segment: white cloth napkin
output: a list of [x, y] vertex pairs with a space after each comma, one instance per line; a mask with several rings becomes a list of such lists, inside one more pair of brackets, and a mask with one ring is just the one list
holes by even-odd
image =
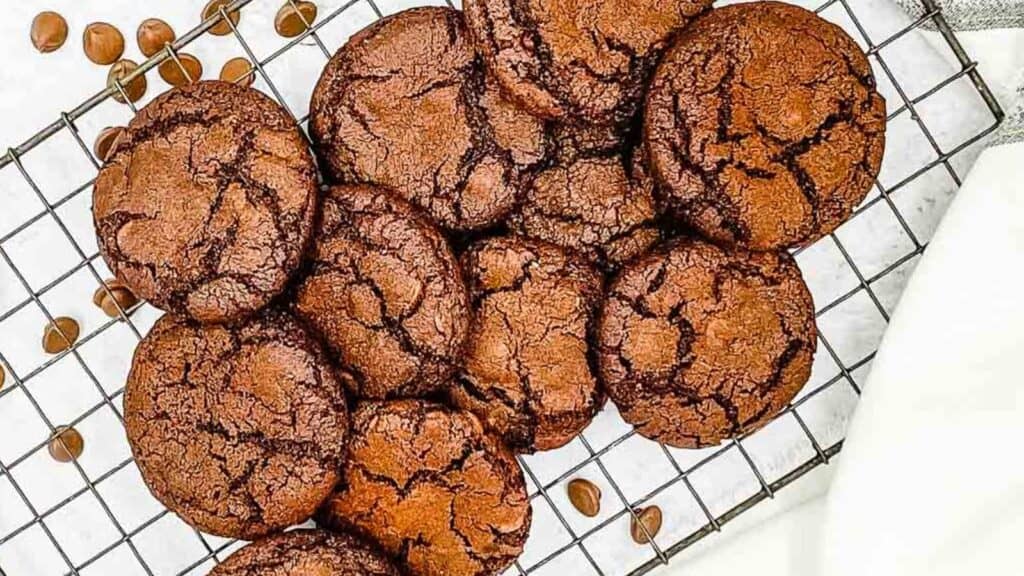
[[676, 568], [682, 574], [709, 576], [736, 574], [756, 566], [760, 574], [851, 576], [945, 576], [1022, 574], [1021, 541], [1024, 525], [1024, 341], [1024, 142], [993, 147], [982, 154], [960, 191], [906, 289], [876, 357], [827, 497], [815, 497], [817, 491], [828, 485], [828, 472], [819, 472], [797, 485], [795, 497], [787, 497], [790, 510], [717, 546], [692, 554]]
[[1024, 574], [1019, 549], [1024, 530], [1024, 374], [1024, 299], [1024, 143], [1012, 143], [1024, 136], [1024, 99], [1014, 98], [1024, 64], [1024, 33], [1017, 30], [990, 30], [958, 34], [1009, 112], [1004, 129], [973, 167], [907, 287], [883, 341], [836, 467], [817, 469], [724, 531], [682, 554], [666, 572], [702, 576], [731, 575], [751, 571], [775, 576]]
[[989, 148], [978, 160], [910, 282], [877, 355], [829, 495], [825, 519], [821, 573], [832, 575], [912, 575], [1021, 574], [1021, 548], [1024, 520], [1024, 292], [1024, 143]]

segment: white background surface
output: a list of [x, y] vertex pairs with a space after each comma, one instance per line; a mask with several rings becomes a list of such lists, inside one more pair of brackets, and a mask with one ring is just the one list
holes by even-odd
[[[77, 565], [120, 539], [119, 529], [132, 533], [132, 543], [155, 574], [174, 574], [223, 541], [194, 533], [171, 515], [146, 525], [161, 510], [144, 489], [133, 466], [122, 466], [129, 453], [115, 411], [136, 337], [122, 323], [101, 331], [106, 320], [89, 302], [96, 280], [83, 268], [39, 297], [55, 315], [73, 315], [82, 325], [83, 335], [97, 334], [79, 345], [80, 356], [101, 386], [97, 388], [74, 356], [67, 356], [0, 398], [0, 462], [12, 467], [10, 478], [0, 477], [0, 536], [19, 530], [19, 534], [0, 547], [0, 566], [10, 576], [60, 574], [67, 570], [39, 523], [23, 528], [37, 512], [50, 511], [44, 523]], [[628, 535], [628, 515], [604, 473], [614, 478], [630, 502], [661, 486], [667, 486], [652, 499], [666, 514], [657, 542], [665, 548], [707, 521], [685, 484], [671, 480], [719, 449], [723, 455], [691, 472], [690, 482], [715, 515], [760, 490], [760, 484], [735, 446], [701, 451], [664, 450], [635, 436], [611, 448], [599, 459], [574, 473], [600, 484], [604, 495], [602, 515], [592, 520], [577, 515], [566, 501], [564, 479], [546, 489], [567, 528], [544, 498], [534, 498], [534, 527], [521, 563], [527, 568], [608, 519], [615, 519], [539, 569], [538, 574], [593, 574], [583, 551], [607, 574], [620, 574], [653, 556], [651, 549], [634, 545]], [[82, 28], [92, 20], [115, 23], [126, 36], [126, 57], [141, 61], [133, 34], [141, 19], [154, 16], [167, 20], [180, 34], [197, 23], [204, 0], [146, 3], [135, 0], [26, 0], [10, 3], [0, 26], [0, 53], [7, 55], [0, 71], [0, 147], [14, 146], [105, 85], [106, 69], [87, 62], [79, 47]], [[870, 298], [873, 293], [886, 312], [891, 311], [917, 258], [912, 258], [864, 291], [836, 242], [826, 238], [797, 257], [820, 308], [852, 290], [854, 295], [822, 315], [818, 322], [844, 367], [858, 367], [833, 385], [817, 390], [842, 372], [831, 355], [819, 346], [813, 375], [798, 411], [822, 447], [840, 439], [871, 364], [863, 361], [875, 349], [886, 322]], [[914, 240], [927, 243], [956, 186], [946, 169], [937, 166], [893, 195], [893, 204], [909, 225], [909, 234], [886, 202], [877, 202], [838, 231], [836, 236], [866, 278], [875, 275], [915, 251]], [[66, 130], [24, 157], [23, 164], [49, 203], [61, 203], [56, 213], [86, 256], [95, 255], [87, 186], [96, 171]], [[0, 260], [0, 315], [16, 307], [19, 311], [0, 322], [0, 352], [18, 375], [31, 374], [47, 360], [37, 343], [45, 318], [6, 265]], [[81, 258], [53, 220], [45, 216], [1, 244], [35, 292], [80, 263]], [[941, 147], [949, 148], [992, 122], [967, 81], [958, 81], [923, 102], [917, 110]], [[781, 418], [743, 443], [769, 483], [815, 453], [793, 416]], [[915, 32], [882, 50], [882, 55], [911, 98], [923, 93], [955, 70]], [[306, 41], [265, 67], [288, 106], [298, 118], [305, 114], [312, 85], [326, 60], [317, 45]], [[889, 145], [879, 182], [889, 188], [937, 157], [917, 123], [905, 113], [889, 124]], [[117, 520], [114, 525], [88, 490], [62, 506], [61, 501], [84, 490], [85, 482], [72, 466], [55, 464], [42, 448], [51, 426], [67, 422], [92, 409], [78, 427], [87, 440], [81, 466]], [[42, 204], [16, 171], [0, 169], [0, 239], [44, 209]], [[271, 27], [280, 0], [256, 0], [244, 10], [239, 29], [260, 59], [284, 44]], [[65, 14], [71, 28], [66, 46], [54, 54], [40, 55], [31, 47], [27, 33], [34, 13], [48, 8]], [[525, 459], [538, 481], [546, 485], [591, 455], [578, 439], [565, 448]], [[885, 0], [850, 0], [870, 36], [877, 42], [907, 23]], [[234, 37], [205, 37], [186, 49], [204, 62], [204, 78], [216, 78], [223, 61], [245, 54]], [[352, 33], [377, 18], [371, 5], [360, 0], [318, 33], [331, 52]], [[111, 100], [76, 123], [87, 146], [104, 126], [127, 123], [131, 110]], [[131, 550], [123, 544], [82, 571], [83, 575], [144, 574]], [[591, 450], [600, 451], [629, 430], [611, 407], [584, 434]], [[881, 89], [893, 112], [902, 100], [875, 62]], [[951, 159], [956, 174], [963, 176], [979, 148], [973, 148]], [[838, 4], [823, 14], [860, 35]], [[145, 102], [167, 87], [151, 72]], [[423, 2], [377, 1], [384, 13]], [[322, 16], [342, 5], [343, 0], [316, 0]], [[146, 308], [133, 318], [143, 330], [157, 315]], [[742, 519], [746, 524], [773, 511], [768, 506]], [[19, 498], [11, 479], [27, 494], [32, 510]], [[39, 418], [29, 399], [37, 401], [47, 418]], [[740, 531], [731, 524], [717, 541]], [[686, 574], [683, 559], [672, 564]], [[102, 261], [92, 260], [103, 277]], [[268, 90], [262, 78], [255, 87]]]

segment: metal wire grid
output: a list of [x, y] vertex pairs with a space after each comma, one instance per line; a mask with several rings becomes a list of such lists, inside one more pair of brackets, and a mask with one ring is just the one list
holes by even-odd
[[[671, 487], [682, 484], [698, 505], [707, 523], [665, 548], [649, 538], [651, 558], [629, 573], [635, 575], [647, 573], [751, 508], [819, 465], [825, 464], [841, 450], [842, 440], [823, 446], [796, 409], [830, 387], [846, 385], [859, 395], [860, 390], [851, 373], [870, 362], [874, 353], [847, 365], [822, 333], [820, 343], [839, 369], [839, 373], [793, 402], [781, 414], [792, 416], [814, 451], [814, 456], [769, 483], [739, 438], [725, 444], [690, 467], [683, 468], [664, 446], [660, 446], [674, 469], [674, 477], [637, 499], [629, 500], [601, 458], [634, 435], [631, 430], [596, 450], [582, 434], [579, 438], [587, 457], [550, 481], [542, 482], [524, 459], [519, 459], [525, 473], [538, 489], [530, 498], [544, 500], [572, 539], [527, 567], [517, 562], [510, 574], [530, 574], [576, 547], [596, 574], [605, 574], [586, 545], [587, 538], [627, 514], [635, 518], [638, 510]], [[889, 188], [876, 184], [879, 194], [857, 209], [854, 218], [881, 201], [892, 211], [904, 233], [912, 240], [914, 249], [872, 276], [865, 276], [835, 233], [829, 237], [855, 275], [859, 285], [819, 308], [818, 318], [863, 291], [887, 323], [889, 316], [871, 285], [924, 251], [924, 247], [889, 196], [933, 168], [944, 169], [959, 187], [960, 179], [949, 160], [996, 129], [1004, 114], [949, 27], [934, 0], [922, 0], [924, 15], [880, 41], [873, 41], [847, 0], [828, 0], [816, 9], [820, 12], [836, 5], [850, 18], [869, 48], [869, 52], [900, 97], [900, 106], [888, 116], [890, 121], [906, 113], [916, 123], [937, 157]], [[67, 130], [96, 170], [102, 166], [79, 134], [75, 121], [118, 92], [125, 96], [123, 83], [116, 83], [70, 111], [60, 114], [61, 118], [0, 158], [0, 171], [13, 165], [45, 208], [0, 237], [0, 258], [9, 266], [29, 297], [0, 316], [0, 323], [27, 306], [36, 306], [52, 324], [55, 317], [40, 298], [81, 269], [87, 269], [98, 285], [106, 288], [95, 264], [98, 253], [86, 254], [56, 210], [92, 186], [92, 180], [53, 202], [48, 201], [21, 162], [21, 157], [60, 131]], [[0, 546], [37, 524], [66, 564], [66, 574], [77, 574], [124, 544], [148, 576], [156, 574], [133, 542], [133, 538], [167, 514], [166, 509], [127, 531], [98, 491], [96, 485], [134, 463], [130, 457], [92, 479], [77, 461], [70, 462], [86, 485], [47, 509], [36, 509], [9, 471], [48, 445], [49, 438], [42, 438], [30, 450], [9, 462], [0, 462], [0, 479], [6, 477], [34, 518], [0, 538]], [[959, 70], [916, 97], [907, 95], [883, 57], [881, 50], [927, 22], [935, 26], [960, 64]], [[273, 96], [302, 127], [307, 118], [296, 118], [264, 67], [304, 40], [311, 40], [328, 59], [332, 54], [316, 32], [359, 2], [366, 2], [379, 19], [383, 14], [373, 0], [351, 0], [312, 24], [307, 31], [262, 59], [257, 58], [251, 47], [226, 14], [247, 5], [253, 0], [237, 0], [145, 62], [122, 82], [128, 82], [171, 58], [188, 77], [176, 54], [223, 19], [255, 68], [248, 73], [262, 77]], [[915, 107], [947, 86], [966, 76], [992, 114], [993, 124], [950, 149], [942, 149]], [[50, 217], [74, 249], [80, 262], [41, 288], [34, 289], [6, 251], [3, 244], [39, 220]], [[82, 562], [74, 563], [46, 522], [57, 510], [87, 492], [92, 493], [119, 534], [117, 540]], [[52, 435], [57, 429], [25, 384], [67, 356], [73, 356], [103, 400], [65, 424], [73, 427], [106, 406], [122, 419], [113, 402], [124, 389], [106, 392], [78, 349], [119, 322], [125, 322], [137, 339], [144, 334], [130, 316], [141, 304], [127, 311], [118, 306], [120, 315], [79, 339], [68, 349], [25, 374], [18, 374], [0, 349], [0, 363], [14, 382], [0, 391], [0, 398], [20, 388]], [[550, 495], [551, 489], [593, 463], [610, 485], [622, 509], [586, 530], [574, 530]], [[735, 447], [759, 484], [760, 490], [720, 514], [714, 514], [691, 482], [692, 474]], [[182, 576], [223, 553], [233, 542], [214, 546], [200, 536], [205, 554], [177, 573]], [[135, 112], [135, 106], [125, 97], [128, 106]]]

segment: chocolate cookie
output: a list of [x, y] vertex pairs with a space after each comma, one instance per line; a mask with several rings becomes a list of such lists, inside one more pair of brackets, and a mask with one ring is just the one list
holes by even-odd
[[352, 376], [355, 396], [377, 399], [426, 395], [447, 383], [464, 348], [470, 315], [467, 292], [454, 255], [440, 232], [413, 207], [384, 189], [363, 184], [333, 187], [322, 200], [322, 216], [315, 233], [311, 269], [297, 289], [295, 311], [326, 340], [343, 369]]
[[257, 91], [218, 81], [206, 81], [170, 91], [153, 100], [131, 121], [96, 180], [93, 195], [93, 215], [101, 252], [110, 269], [136, 294], [167, 311], [206, 323], [239, 320], [264, 306], [283, 289], [291, 273], [297, 268], [312, 228], [317, 196], [316, 166], [304, 140], [288, 114], [270, 99]]
[[787, 405], [809, 377], [816, 340], [813, 302], [794, 260], [786, 253], [728, 250], [697, 240], [677, 239], [626, 266], [610, 287], [598, 328], [600, 374], [607, 391], [626, 421], [634, 425], [641, 435], [677, 447], [703, 447], [760, 427]]
[[247, 545], [233, 553], [227, 560], [217, 566], [210, 572], [210, 576], [401, 576], [400, 572], [388, 558], [365, 542], [348, 534], [327, 532], [322, 530], [296, 530], [275, 535]]
[[837, 228], [864, 198], [879, 171], [884, 145], [885, 103], [876, 90], [869, 62], [853, 40], [836, 26], [799, 7], [773, 2], [731, 5], [711, 12], [687, 28], [660, 64], [651, 85], [646, 107], [644, 134], [654, 173], [673, 212], [710, 239], [758, 250], [778, 249], [808, 244]]
[[124, 396], [124, 415], [128, 439], [142, 476], [154, 496], [193, 527], [220, 536], [251, 539], [307, 520], [335, 485], [344, 454], [348, 423], [344, 394], [319, 347], [289, 314], [269, 310], [238, 326], [205, 326], [169, 316], [163, 316], [136, 349]]
[[498, 574], [512, 563], [521, 551], [529, 531], [531, 512], [522, 472], [508, 450], [486, 433], [474, 415], [421, 400], [364, 403], [352, 414], [353, 432], [341, 484], [318, 512], [318, 522], [331, 528], [352, 530], [378, 542], [386, 551], [399, 559], [412, 575], [485, 576]]
[[605, 401], [590, 363], [591, 351], [588, 340], [602, 295], [602, 279], [598, 270], [578, 256], [550, 243], [511, 236], [486, 240], [471, 246], [462, 259], [475, 315], [471, 326], [463, 372], [449, 392], [455, 404], [476, 414], [515, 451], [524, 453], [556, 448], [567, 443], [589, 423]]
[[638, 108], [651, 72], [674, 33], [711, 5], [711, 0], [599, 0], [588, 2], [568, 2], [560, 0], [466, 0], [463, 4], [473, 37], [491, 72], [506, 92], [532, 113], [544, 117], [582, 123], [621, 124], [630, 120]]
[[483, 65], [470, 42], [461, 13], [450, 8], [426, 7], [408, 10], [383, 19], [350, 38], [328, 63], [312, 95], [310, 122], [311, 134], [327, 174], [338, 181], [375, 183], [393, 188], [404, 198], [421, 207], [446, 228], [458, 230], [480, 229], [500, 221], [513, 207], [523, 177], [544, 157], [547, 148], [544, 125], [505, 101], [496, 87], [485, 81]]
[[583, 133], [557, 139], [560, 157], [534, 177], [526, 189], [520, 205], [512, 218], [512, 226], [521, 234], [554, 243], [579, 252], [606, 270], [613, 270], [626, 261], [644, 252], [662, 238], [655, 222], [657, 215], [653, 180], [648, 174], [640, 155], [619, 138]]

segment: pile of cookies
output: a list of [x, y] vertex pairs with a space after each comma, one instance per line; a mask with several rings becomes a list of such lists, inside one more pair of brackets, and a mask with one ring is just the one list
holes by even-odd
[[[103, 257], [125, 287], [167, 312], [137, 348], [125, 393], [125, 422], [136, 461], [152, 494], [189, 524], [212, 534], [255, 541], [213, 571], [218, 575], [351, 574], [491, 575], [506, 569], [522, 550], [532, 519], [524, 479], [514, 455], [559, 448], [583, 430], [609, 397], [642, 436], [681, 448], [707, 446], [758, 428], [786, 406], [808, 378], [817, 340], [812, 299], [788, 250], [834, 231], [864, 197], [878, 172], [884, 142], [885, 112], [865, 56], [839, 28], [800, 8], [767, 1], [712, 10], [707, 0], [565, 2], [561, 0], [466, 0], [465, 13], [445, 8], [414, 8], [379, 21], [352, 37], [328, 63], [311, 99], [310, 131], [314, 152], [285, 111], [258, 91], [222, 82], [200, 82], [164, 93], [141, 111], [118, 139], [94, 187], [94, 219]], [[320, 530], [278, 532], [314, 517]]]

